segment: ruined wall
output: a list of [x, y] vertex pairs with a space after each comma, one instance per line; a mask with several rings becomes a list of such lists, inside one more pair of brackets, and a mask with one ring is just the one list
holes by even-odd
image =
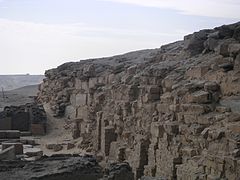
[[46, 132], [46, 127], [47, 119], [45, 111], [42, 105], [39, 105], [35, 103], [29, 103], [24, 105], [18, 106], [5, 106], [4, 111], [0, 112], [0, 130], [14, 130], [25, 131], [29, 131], [34, 135], [44, 135]]
[[235, 96], [234, 103], [238, 102], [240, 89], [240, 23], [231, 25], [219, 27], [212, 30], [204, 30], [187, 36], [181, 41], [163, 46], [159, 49], [141, 51], [113, 57], [64, 64], [55, 69], [46, 71], [46, 78], [40, 88], [39, 100], [50, 104], [56, 116], [64, 116], [78, 122], [78, 129], [85, 142], [83, 147], [97, 154], [102, 154], [105, 161], [110, 162], [127, 160], [133, 168], [135, 179], [144, 175], [162, 177], [170, 179], [216, 179], [220, 178], [233, 179], [240, 177], [240, 148], [239, 143], [240, 123], [240, 113], [237, 108], [231, 109], [234, 105], [231, 98]]

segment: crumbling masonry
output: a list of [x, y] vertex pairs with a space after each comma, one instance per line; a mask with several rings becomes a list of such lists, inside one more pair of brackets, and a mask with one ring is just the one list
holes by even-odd
[[120, 161], [128, 161], [133, 169], [135, 178], [143, 176], [154, 176], [171, 179], [206, 179], [210, 180], [223, 179], [233, 180], [240, 178], [240, 93], [240, 23], [219, 27], [212, 30], [204, 30], [185, 36], [184, 40], [163, 46], [159, 49], [139, 51], [108, 58], [96, 59], [64, 64], [55, 69], [46, 71], [46, 78], [41, 86], [41, 91], [38, 97], [40, 101], [50, 104], [56, 116], [65, 116], [71, 119], [80, 119], [80, 136], [88, 138], [88, 147], [97, 154], [102, 154], [105, 161], [109, 162]]

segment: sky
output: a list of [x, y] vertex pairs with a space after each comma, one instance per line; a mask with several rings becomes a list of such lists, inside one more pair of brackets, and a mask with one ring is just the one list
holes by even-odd
[[215, 27], [240, 21], [240, 0], [203, 0], [199, 1], [193, 0], [0, 0], [0, 74], [44, 74], [45, 70], [57, 67], [63, 63], [71, 61], [77, 61], [90, 58], [105, 57], [142, 49], [159, 48], [161, 45], [183, 39], [183, 36], [198, 30]]

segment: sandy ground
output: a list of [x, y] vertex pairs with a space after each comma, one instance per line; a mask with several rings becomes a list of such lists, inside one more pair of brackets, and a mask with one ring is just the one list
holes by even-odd
[[[72, 131], [71, 131], [73, 124], [71, 121], [65, 118], [56, 118], [52, 116], [52, 113], [50, 109], [48, 104], [47, 103], [44, 107], [45, 111], [46, 111], [48, 120], [47, 125], [47, 134], [44, 136], [34, 137], [35, 140], [36, 138], [36, 142], [40, 144], [39, 148], [40, 147], [45, 155], [60, 154], [77, 154], [84, 153], [82, 149], [77, 148], [78, 144], [81, 142], [81, 138], [73, 140], [72, 135]], [[64, 147], [61, 151], [55, 152], [46, 148], [46, 144], [60, 144]], [[71, 149], [67, 150], [67, 144], [70, 143], [75, 144], [75, 147]]]
[[[81, 142], [81, 138], [73, 140], [71, 131], [73, 124], [69, 119], [65, 118], [57, 118], [53, 117], [52, 113], [48, 104], [47, 103], [44, 107], [45, 111], [46, 111], [48, 120], [47, 121], [47, 134], [44, 136], [37, 136], [21, 137], [24, 139], [33, 139], [40, 145], [35, 147], [38, 147], [42, 149], [44, 154], [46, 155], [59, 154], [77, 154], [84, 153], [84, 151], [78, 148], [77, 147], [80, 142]], [[31, 102], [33, 102], [33, 96], [36, 96], [38, 91], [38, 85], [34, 85], [32, 86], [28, 86], [13, 90], [4, 92], [5, 97], [4, 99], [1, 93], [0, 100], [0, 112], [6, 106], [15, 105], [17, 106], [25, 104]], [[46, 148], [46, 144], [60, 144], [64, 147], [61, 151], [55, 152]], [[71, 143], [75, 145], [75, 147], [71, 149], [67, 150], [67, 143]]]

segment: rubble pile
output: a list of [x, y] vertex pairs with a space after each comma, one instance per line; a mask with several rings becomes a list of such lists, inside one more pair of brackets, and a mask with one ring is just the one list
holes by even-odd
[[204, 30], [185, 36], [184, 40], [163, 46], [159, 49], [139, 51], [109, 58], [93, 59], [72, 63], [67, 63], [46, 72], [44, 81], [41, 85], [38, 98], [41, 102], [50, 104], [55, 116], [64, 116], [77, 122], [73, 130], [73, 137], [83, 137], [85, 147], [92, 152], [103, 157], [103, 161], [108, 163], [128, 161], [133, 171], [135, 179], [141, 178], [150, 179], [151, 175], [157, 179], [238, 179], [240, 175], [240, 111], [238, 107], [240, 98], [240, 23], [226, 25], [210, 30]]

